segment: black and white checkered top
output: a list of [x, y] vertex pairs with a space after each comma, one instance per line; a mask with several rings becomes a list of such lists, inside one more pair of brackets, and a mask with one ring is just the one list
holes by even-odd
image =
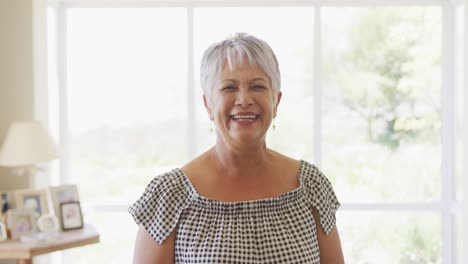
[[302, 263], [319, 263], [319, 251], [316, 226], [312, 214], [312, 207], [316, 208], [319, 214], [321, 227], [327, 235], [335, 226], [335, 214], [340, 204], [335, 195], [330, 182], [314, 165], [301, 161], [299, 173], [300, 186], [292, 191], [276, 197], [250, 201], [230, 202], [217, 201], [199, 195], [187, 176], [178, 168], [154, 178], [149, 184], [143, 194], [129, 209], [137, 224], [141, 223], [157, 243], [162, 243], [174, 229], [176, 229], [175, 256], [175, 263]]

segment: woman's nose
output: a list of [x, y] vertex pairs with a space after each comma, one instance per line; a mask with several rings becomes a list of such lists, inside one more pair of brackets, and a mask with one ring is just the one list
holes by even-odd
[[244, 89], [240, 88], [237, 94], [236, 103], [236, 105], [241, 105], [239, 106], [245, 107], [253, 104], [254, 100], [253, 101], [252, 95], [249, 90], [250, 89]]

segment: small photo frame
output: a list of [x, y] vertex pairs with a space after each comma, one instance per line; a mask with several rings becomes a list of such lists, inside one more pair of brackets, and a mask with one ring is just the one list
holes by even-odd
[[53, 186], [49, 187], [49, 190], [54, 210], [55, 214], [58, 218], [59, 219], [60, 227], [64, 226], [63, 225], [60, 215], [60, 204], [66, 202], [75, 202], [80, 200], [79, 197], [77, 186], [76, 184], [69, 184], [67, 185]]
[[40, 232], [49, 233], [55, 232], [59, 230], [59, 225], [58, 220], [56, 216], [51, 214], [46, 214], [40, 216], [37, 221], [37, 226]]
[[47, 193], [46, 189], [25, 189], [21, 190], [14, 191], [15, 197], [15, 201], [17, 208], [29, 208], [33, 210], [36, 214], [36, 219], [43, 214], [47, 214], [49, 211], [48, 207]]
[[4, 214], [10, 209], [14, 208], [14, 200], [13, 193], [10, 191], [0, 191], [0, 215]]
[[77, 187], [75, 184], [70, 184], [68, 185], [55, 186], [49, 187], [49, 189], [55, 213], [58, 216], [60, 212], [60, 204], [65, 202], [80, 201], [78, 192]]
[[72, 201], [74, 202], [65, 202], [60, 204], [60, 217], [62, 230], [67, 231], [65, 230], [81, 229], [83, 226], [83, 220], [80, 202], [76, 201]]
[[12, 239], [16, 239], [23, 235], [27, 235], [32, 234], [37, 232], [36, 219], [36, 211], [30, 208], [17, 208], [9, 210], [8, 215], [8, 226], [11, 232]]
[[7, 231], [5, 223], [0, 218], [0, 242], [3, 241], [5, 241], [7, 238]]

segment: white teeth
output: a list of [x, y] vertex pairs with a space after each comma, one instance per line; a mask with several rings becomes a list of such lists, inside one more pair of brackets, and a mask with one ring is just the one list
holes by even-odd
[[257, 115], [234, 115], [231, 117], [235, 120], [243, 119], [250, 120], [255, 120], [257, 117]]

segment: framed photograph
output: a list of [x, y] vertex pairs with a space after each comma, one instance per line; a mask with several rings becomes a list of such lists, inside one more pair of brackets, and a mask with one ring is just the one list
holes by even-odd
[[79, 201], [79, 196], [77, 188], [78, 187], [74, 184], [69, 184], [71, 185], [67, 185], [55, 186], [49, 187], [50, 194], [54, 209], [56, 215], [59, 216], [60, 210], [60, 204], [66, 202]]
[[9, 191], [0, 191], [0, 215], [4, 214], [10, 209], [14, 208], [14, 201], [13, 192]]
[[32, 234], [37, 232], [36, 219], [36, 211], [30, 208], [16, 208], [9, 210], [8, 216], [8, 225], [11, 232], [12, 239], [16, 239], [23, 235], [27, 235]]
[[36, 214], [36, 219], [43, 214], [47, 214], [49, 211], [48, 207], [47, 193], [46, 189], [25, 189], [21, 190], [14, 191], [15, 197], [16, 208], [29, 208], [33, 210]]
[[37, 226], [40, 232], [49, 233], [58, 231], [59, 229], [59, 225], [58, 220], [56, 216], [51, 214], [46, 214], [40, 216], [37, 221]]
[[0, 242], [3, 241], [5, 241], [7, 238], [7, 231], [5, 223], [0, 219]]
[[83, 220], [80, 202], [76, 201], [74, 202], [65, 202], [60, 204], [60, 217], [62, 226], [62, 230], [67, 231], [65, 230], [80, 229], [83, 227]]

